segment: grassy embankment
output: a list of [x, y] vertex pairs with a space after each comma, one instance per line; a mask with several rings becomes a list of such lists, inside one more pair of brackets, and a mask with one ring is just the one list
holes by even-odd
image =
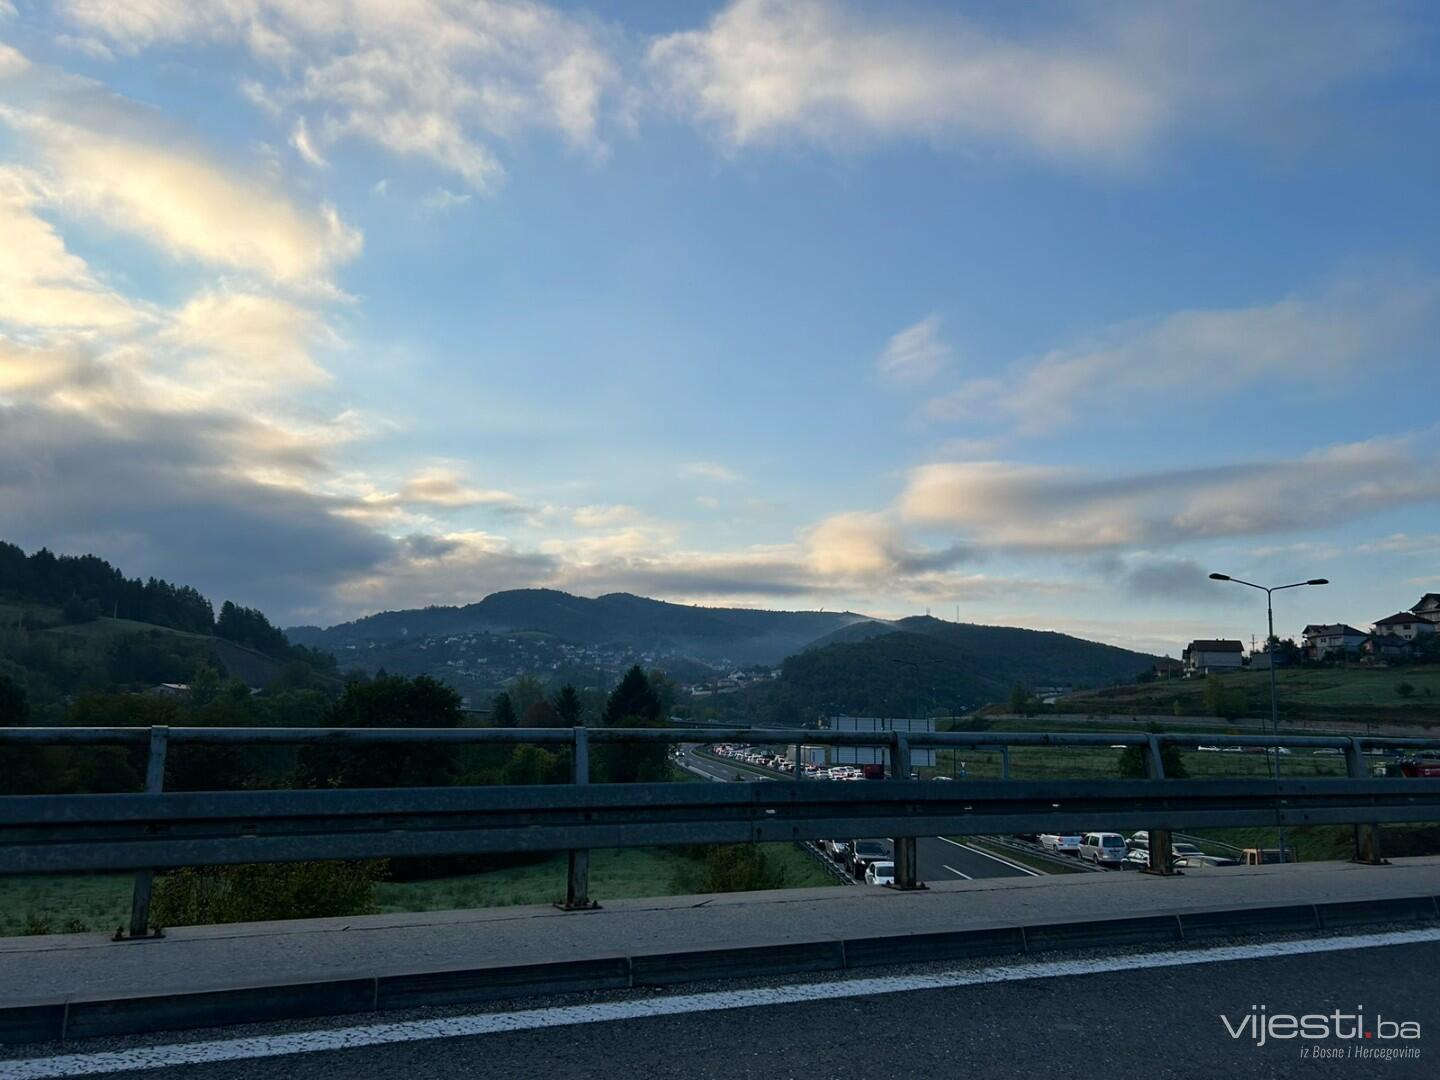
[[[53, 875], [0, 879], [0, 937], [39, 932], [109, 931], [128, 921], [132, 879], [126, 875]], [[470, 875], [425, 881], [380, 883], [376, 889], [377, 908], [382, 913], [442, 910], [545, 903], [564, 896], [567, 858], [559, 852], [542, 862]], [[643, 849], [594, 850], [591, 857], [591, 895], [598, 900], [671, 895], [693, 862], [671, 849]], [[792, 843], [763, 844], [769, 863], [782, 871], [788, 887], [816, 887], [836, 884], [823, 868]], [[701, 782], [699, 777], [676, 769], [677, 779]]]
[[[1281, 724], [1320, 724], [1360, 731], [1371, 725], [1379, 732], [1440, 726], [1440, 665], [1389, 668], [1347, 667], [1282, 669], [1276, 673]], [[1073, 693], [1058, 700], [1058, 711], [1099, 715], [1147, 715], [1176, 716], [1179, 723], [1186, 716], [1203, 716], [1210, 711], [1205, 702], [1205, 679], [1174, 679]], [[1244, 700], [1243, 717], [1269, 720], [1269, 674], [1263, 671], [1244, 671], [1216, 677], [1227, 690], [1239, 691]]]

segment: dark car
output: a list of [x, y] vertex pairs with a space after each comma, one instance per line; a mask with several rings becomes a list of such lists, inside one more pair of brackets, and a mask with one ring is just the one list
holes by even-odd
[[887, 840], [877, 839], [857, 839], [852, 842], [847, 857], [849, 870], [856, 877], [862, 877], [870, 864], [877, 861], [891, 860], [893, 856], [891, 844]]

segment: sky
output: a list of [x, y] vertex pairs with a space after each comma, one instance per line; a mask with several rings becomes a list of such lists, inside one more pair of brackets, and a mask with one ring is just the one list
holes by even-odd
[[1264, 638], [1263, 597], [1207, 578], [1214, 569], [1270, 585], [1323, 576], [1333, 584], [1279, 594], [1276, 631], [1288, 636], [1308, 622], [1372, 623], [1440, 586], [1440, 12], [1422, 3], [857, 4], [831, 0], [575, 5], [479, 0], [0, 0], [0, 536], [28, 548], [103, 555], [132, 575], [159, 576], [264, 610], [280, 624], [329, 624], [383, 609], [471, 602], [499, 589], [544, 585], [591, 596], [619, 590], [687, 603], [914, 614], [1057, 630], [1175, 655], [1191, 637]]

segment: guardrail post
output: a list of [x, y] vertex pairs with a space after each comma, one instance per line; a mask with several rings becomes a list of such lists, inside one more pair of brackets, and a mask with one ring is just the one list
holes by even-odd
[[1007, 780], [1010, 778], [1010, 749], [1008, 745], [1003, 745], [1000, 749], [1001, 780]]
[[[589, 898], [589, 849], [568, 851], [568, 860], [566, 895], [562, 908], [567, 911], [596, 909], [600, 906]], [[589, 757], [588, 734], [586, 727], [579, 726], [574, 729], [574, 739], [572, 751], [572, 783], [578, 785], [589, 784]]]
[[[1174, 866], [1171, 830], [1150, 828], [1148, 832], [1149, 860], [1143, 872], [1161, 876], [1174, 876], [1180, 872]], [[1163, 781], [1165, 777], [1164, 764], [1160, 741], [1154, 734], [1147, 737], [1145, 752], [1146, 776], [1153, 781]]]
[[[1358, 823], [1354, 826], [1355, 850], [1353, 861], [1371, 865], [1388, 865], [1382, 854], [1379, 823]], [[1365, 779], [1369, 775], [1360, 738], [1351, 738], [1345, 750], [1348, 777], [1354, 779]]]
[[[142, 939], [150, 936], [149, 915], [153, 887], [154, 871], [147, 869], [136, 872], [133, 883], [132, 902], [128, 935], [117, 932], [115, 940]], [[168, 746], [168, 726], [152, 726], [149, 732], [149, 749], [146, 774], [146, 793], [162, 793]], [[161, 936], [161, 932], [157, 931], [155, 936]]]
[[[894, 888], [901, 890], [924, 889], [924, 884], [918, 880], [916, 837], [893, 837]], [[892, 778], [906, 781], [910, 779], [911, 766], [908, 739], [903, 732], [894, 732], [890, 755]]]
[[795, 765], [793, 777], [797, 781], [804, 781], [803, 743], [797, 739], [795, 745]]

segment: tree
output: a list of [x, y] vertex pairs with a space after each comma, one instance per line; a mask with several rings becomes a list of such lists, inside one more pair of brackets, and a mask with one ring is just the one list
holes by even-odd
[[1409, 699], [1415, 692], [1415, 686], [1407, 681], [1403, 681], [1395, 686], [1395, 690], [1402, 698]]
[[1010, 695], [1009, 703], [1011, 712], [1029, 715], [1032, 698], [1030, 692], [1023, 682], [1018, 681], [1013, 685]]
[[567, 683], [556, 695], [553, 702], [554, 709], [568, 726], [576, 726], [580, 725], [583, 709], [583, 705], [579, 695], [573, 685]]
[[1236, 686], [1226, 686], [1222, 676], [1210, 674], [1205, 677], [1204, 694], [1205, 705], [1211, 714], [1234, 720], [1246, 711], [1246, 699], [1243, 689]]
[[524, 717], [532, 706], [545, 698], [545, 685], [532, 674], [522, 674], [509, 682], [505, 688], [510, 698], [514, 713], [518, 717]]
[[608, 697], [602, 722], [607, 726], [641, 726], [637, 721], [653, 723], [661, 719], [663, 706], [644, 671], [637, 665], [633, 665]]
[[549, 701], [542, 698], [530, 705], [523, 715], [522, 726], [528, 728], [553, 728], [570, 726]]
[[516, 727], [518, 723], [512, 700], [508, 692], [502, 692], [493, 699], [491, 713], [491, 726], [510, 728]]
[[[359, 787], [420, 786], [442, 786], [451, 783], [459, 771], [454, 749], [435, 744], [398, 744], [342, 750], [326, 746], [306, 747], [302, 753], [300, 771], [302, 781], [313, 786]], [[425, 674], [412, 679], [387, 675], [368, 680], [351, 680], [342, 696], [333, 704], [326, 718], [327, 727], [351, 727], [452, 728], [461, 726], [463, 718], [459, 693]]]
[[[630, 744], [604, 744], [598, 747], [594, 756], [597, 779], [601, 782], [631, 782], [666, 779], [669, 775], [668, 755], [664, 744], [638, 742]], [[605, 727], [634, 728], [663, 726], [661, 701], [643, 670], [636, 664], [626, 674], [609, 696], [601, 722]]]
[[28, 697], [24, 686], [9, 676], [0, 674], [0, 726], [18, 726], [26, 723], [29, 713]]
[[[1141, 779], [1149, 777], [1146, 762], [1147, 749], [1142, 746], [1130, 746], [1121, 752], [1118, 765], [1120, 777]], [[1178, 747], [1172, 744], [1167, 743], [1161, 745], [1161, 759], [1166, 779], [1184, 779], [1189, 775]], [[1157, 724], [1151, 723], [1147, 730], [1151, 733], [1159, 733], [1161, 729]]]

